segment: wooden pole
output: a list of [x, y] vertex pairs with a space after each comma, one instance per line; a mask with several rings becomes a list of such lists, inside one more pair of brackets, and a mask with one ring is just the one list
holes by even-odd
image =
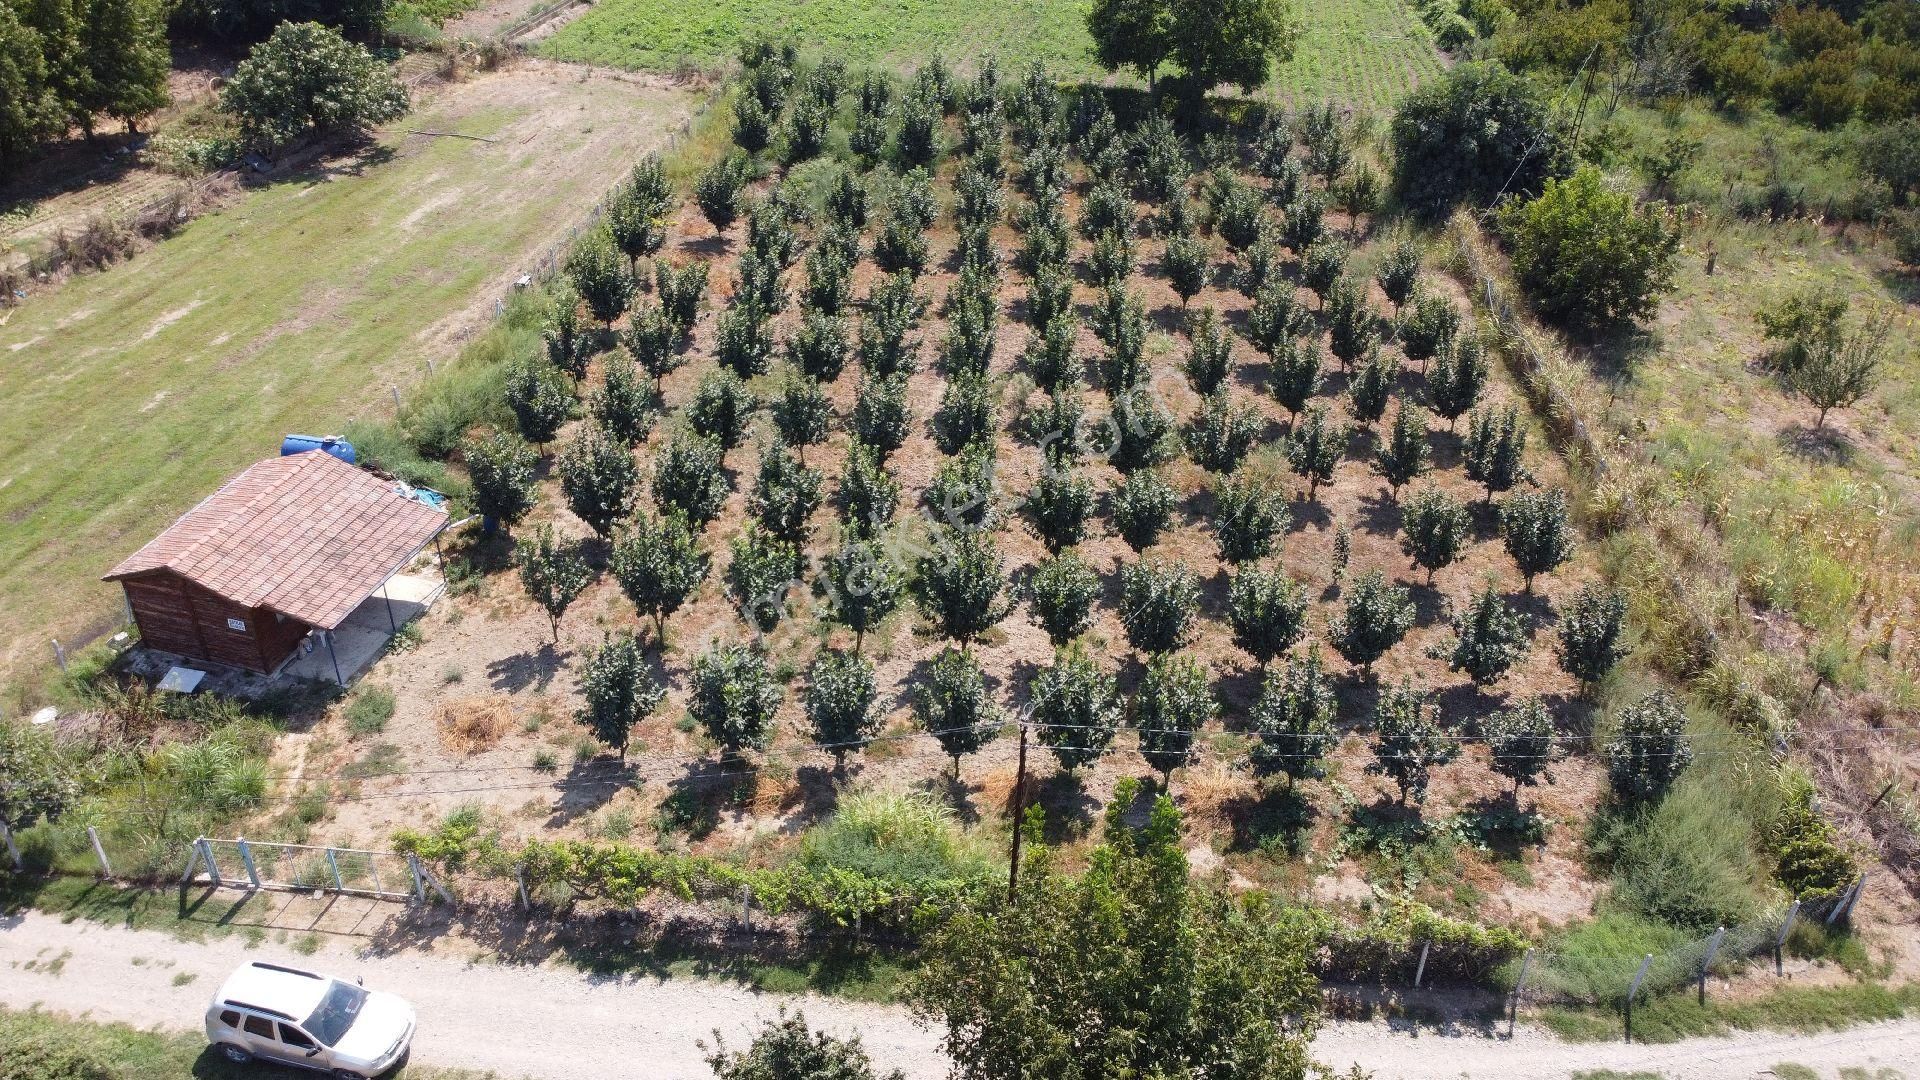
[[1018, 876], [1021, 856], [1024, 810], [1024, 784], [1026, 773], [1027, 741], [1028, 733], [1027, 726], [1023, 721], [1020, 726], [1016, 778], [1014, 789], [1008, 894], [1009, 905], [1016, 903]]

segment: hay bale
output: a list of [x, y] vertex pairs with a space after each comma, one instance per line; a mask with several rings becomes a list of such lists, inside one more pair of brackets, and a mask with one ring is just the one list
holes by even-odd
[[517, 721], [511, 698], [501, 694], [489, 694], [446, 701], [436, 708], [433, 718], [443, 744], [451, 750], [471, 755], [491, 748], [513, 729]]

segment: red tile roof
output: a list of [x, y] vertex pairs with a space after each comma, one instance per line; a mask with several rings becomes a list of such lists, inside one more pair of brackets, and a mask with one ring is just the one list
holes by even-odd
[[240, 473], [104, 577], [109, 581], [162, 569], [171, 570], [242, 606], [270, 608], [312, 626], [331, 630], [447, 525], [447, 515], [403, 494], [400, 486], [317, 450], [259, 462]]

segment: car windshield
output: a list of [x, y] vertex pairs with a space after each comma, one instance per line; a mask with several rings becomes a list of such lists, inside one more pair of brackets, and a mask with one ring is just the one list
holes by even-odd
[[361, 988], [335, 980], [325, 997], [304, 1025], [307, 1032], [329, 1047], [336, 1045], [354, 1023], [367, 997], [366, 992]]

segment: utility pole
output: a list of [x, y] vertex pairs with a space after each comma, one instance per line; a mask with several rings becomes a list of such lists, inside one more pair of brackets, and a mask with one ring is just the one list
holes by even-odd
[[1012, 833], [1009, 873], [1008, 902], [1010, 906], [1015, 904], [1020, 863], [1024, 816], [1024, 784], [1026, 773], [1027, 741], [1028, 729], [1026, 723], [1020, 721], [1016, 779], [1013, 796]]

